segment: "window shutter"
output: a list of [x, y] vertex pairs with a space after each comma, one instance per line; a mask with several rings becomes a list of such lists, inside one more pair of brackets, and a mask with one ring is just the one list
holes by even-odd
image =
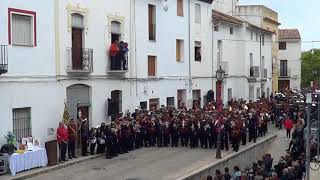
[[148, 76], [155, 76], [156, 74], [156, 57], [154, 56], [148, 56]]
[[32, 17], [30, 16], [20, 15], [16, 14], [12, 14], [12, 40], [13, 44], [22, 45], [32, 45], [32, 22], [31, 24]]
[[177, 61], [181, 61], [181, 41], [180, 40], [176, 40], [176, 59]]
[[177, 15], [179, 16], [183, 16], [183, 0], [177, 0]]

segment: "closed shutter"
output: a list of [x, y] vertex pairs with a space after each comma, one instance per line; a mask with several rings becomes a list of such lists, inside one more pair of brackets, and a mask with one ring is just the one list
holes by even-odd
[[180, 40], [176, 40], [176, 59], [177, 61], [181, 61], [181, 41]]
[[148, 56], [148, 76], [156, 76], [156, 57], [154, 56]]
[[32, 38], [32, 17], [30, 16], [14, 14], [12, 14], [12, 40], [13, 44], [20, 45], [33, 45]]
[[148, 24], [149, 36], [149, 40], [156, 40], [156, 10], [154, 5], [150, 5], [149, 3], [148, 8]]
[[183, 0], [177, 0], [177, 16], [183, 16]]

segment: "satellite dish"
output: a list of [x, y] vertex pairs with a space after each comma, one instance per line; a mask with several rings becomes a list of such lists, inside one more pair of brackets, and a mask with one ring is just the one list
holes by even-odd
[[166, 11], [168, 10], [168, 0], [162, 0], [163, 10]]

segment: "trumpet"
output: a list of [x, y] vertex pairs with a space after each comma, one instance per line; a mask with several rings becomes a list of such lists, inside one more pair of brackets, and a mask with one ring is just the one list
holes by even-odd
[[246, 110], [248, 110], [248, 108], [246, 104], [242, 104], [241, 107]]

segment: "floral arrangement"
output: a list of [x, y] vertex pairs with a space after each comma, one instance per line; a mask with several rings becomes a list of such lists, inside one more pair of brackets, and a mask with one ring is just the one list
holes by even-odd
[[14, 133], [9, 131], [8, 133], [7, 131], [7, 135], [3, 137], [6, 139], [7, 143], [8, 144], [12, 144], [10, 145], [16, 146], [17, 144], [16, 137]]

